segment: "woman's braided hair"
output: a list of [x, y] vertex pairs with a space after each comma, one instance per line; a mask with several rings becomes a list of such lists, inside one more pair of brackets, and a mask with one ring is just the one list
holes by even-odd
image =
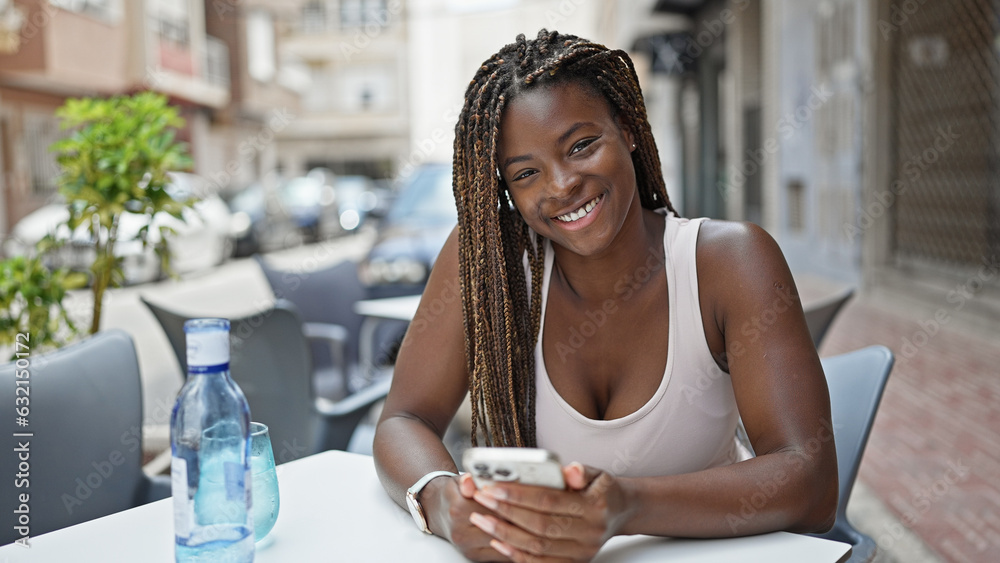
[[[676, 214], [666, 194], [659, 159], [633, 63], [626, 53], [570, 35], [542, 30], [534, 40], [526, 40], [523, 34], [482, 64], [469, 86], [455, 132], [453, 186], [459, 218], [460, 272], [467, 364], [472, 411], [472, 444], [477, 445], [477, 429], [481, 426], [488, 445], [528, 447], [535, 445], [535, 379], [534, 350], [539, 330], [544, 247], [531, 233], [507, 193], [507, 185], [498, 173], [497, 148], [500, 122], [505, 105], [522, 92], [535, 86], [572, 81], [601, 95], [635, 136], [637, 149], [631, 154], [642, 206], [651, 209], [663, 207]], [[525, 258], [530, 268], [530, 297], [524, 267]]]

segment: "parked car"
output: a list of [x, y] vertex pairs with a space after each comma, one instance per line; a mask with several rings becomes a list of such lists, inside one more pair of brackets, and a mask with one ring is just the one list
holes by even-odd
[[452, 188], [452, 167], [447, 164], [427, 164], [418, 169], [402, 188], [379, 227], [376, 240], [359, 269], [359, 276], [368, 289], [368, 297], [374, 298], [418, 294], [423, 291], [429, 272], [446, 240], [457, 222], [457, 213]]
[[322, 175], [310, 174], [305, 176], [295, 177], [283, 183], [279, 189], [280, 200], [296, 223], [307, 240], [314, 241], [322, 240], [341, 233], [339, 204], [334, 189]]
[[244, 256], [296, 246], [303, 244], [304, 238], [297, 224], [277, 194], [277, 189], [281, 182], [277, 173], [273, 172], [264, 176], [261, 180], [250, 185], [229, 198], [228, 204], [233, 216], [232, 222], [235, 239], [235, 256]]
[[344, 175], [335, 177], [333, 184], [339, 209], [339, 223], [345, 232], [357, 231], [365, 222], [371, 213], [377, 208], [378, 198], [373, 180], [366, 176], [356, 175]]
[[376, 197], [376, 202], [375, 206], [369, 213], [369, 217], [379, 221], [384, 219], [395, 200], [398, 194], [393, 185], [393, 181], [389, 179], [377, 179], [373, 181], [373, 188], [372, 190]]
[[[210, 192], [209, 183], [203, 178], [192, 174], [175, 172], [170, 174], [170, 182], [166, 188], [167, 193], [176, 200], [199, 198], [192, 208], [184, 208], [182, 221], [164, 212], [154, 215], [150, 224], [148, 243], [144, 249], [139, 237], [140, 229], [147, 223], [148, 217], [124, 211], [119, 222], [115, 254], [122, 259], [124, 282], [129, 285], [153, 281], [162, 277], [161, 265], [153, 247], [160, 239], [160, 226], [172, 227], [176, 233], [168, 235], [167, 243], [172, 255], [171, 266], [176, 273], [190, 273], [222, 263], [232, 255], [234, 248], [234, 238], [231, 229], [231, 214], [227, 206], [216, 193]], [[47, 258], [50, 267], [63, 267], [87, 272], [95, 257], [86, 228], [81, 226], [71, 233], [66, 223], [69, 217], [69, 210], [66, 203], [54, 203], [45, 206], [26, 216], [15, 225], [5, 246], [5, 252], [9, 255], [24, 254], [46, 235], [52, 233], [56, 240], [65, 243]]]

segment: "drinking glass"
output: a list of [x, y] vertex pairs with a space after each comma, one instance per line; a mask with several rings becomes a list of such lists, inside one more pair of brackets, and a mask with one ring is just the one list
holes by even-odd
[[272, 529], [277, 519], [280, 505], [278, 484], [274, 458], [267, 425], [257, 422], [251, 422], [251, 464], [254, 531], [255, 542], [260, 542]]

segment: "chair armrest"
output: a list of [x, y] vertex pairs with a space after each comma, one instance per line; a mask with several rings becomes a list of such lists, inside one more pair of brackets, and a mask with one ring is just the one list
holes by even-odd
[[347, 344], [349, 337], [349, 332], [345, 327], [336, 324], [311, 322], [303, 324], [303, 335], [310, 340], [324, 340], [328, 343], [332, 365], [338, 370], [345, 382], [348, 374], [347, 355]]
[[146, 477], [146, 483], [142, 492], [139, 504], [143, 504], [166, 498], [171, 495], [171, 477], [163, 475], [156, 475]]
[[349, 337], [349, 333], [347, 329], [340, 325], [329, 323], [306, 322], [302, 324], [304, 336], [309, 339], [324, 339], [342, 346], [346, 343]]
[[332, 449], [339, 450], [346, 450], [352, 436], [360, 421], [365, 417], [372, 406], [386, 397], [391, 386], [391, 377], [384, 377], [339, 401], [335, 402], [320, 398], [315, 399], [316, 409], [324, 417], [324, 426], [321, 439], [321, 451]]
[[316, 407], [318, 412], [326, 418], [335, 418], [349, 416], [359, 411], [363, 411], [380, 400], [386, 397], [391, 386], [391, 377], [384, 377], [350, 395], [336, 402], [321, 398], [316, 398]]

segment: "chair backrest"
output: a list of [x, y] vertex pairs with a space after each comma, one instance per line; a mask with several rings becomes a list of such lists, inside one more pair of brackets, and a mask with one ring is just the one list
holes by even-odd
[[294, 305], [288, 301], [279, 299], [272, 308], [250, 316], [231, 320], [231, 374], [246, 395], [253, 420], [268, 425], [275, 461], [280, 464], [320, 451], [321, 421], [314, 407], [313, 375], [308, 344], [302, 331], [302, 322]]
[[[340, 325], [347, 329], [349, 335], [346, 348], [347, 364], [354, 365], [358, 360], [358, 338], [363, 318], [354, 311], [354, 304], [365, 297], [365, 289], [358, 277], [357, 264], [351, 260], [345, 260], [323, 269], [306, 272], [297, 272], [274, 269], [259, 254], [254, 257], [264, 274], [276, 298], [289, 300], [298, 308], [304, 322], [315, 322]], [[320, 347], [317, 352], [323, 351]]]
[[[0, 514], [0, 544], [13, 543], [19, 536], [14, 527], [21, 516], [13, 511], [22, 503], [15, 501], [21, 493], [28, 493], [30, 534], [34, 536], [127, 509], [144, 502], [149, 481], [142, 471], [142, 430], [143, 418], [140, 371], [133, 342], [129, 335], [121, 330], [111, 329], [47, 354], [30, 354], [19, 367], [16, 362], [0, 366], [0, 404], [14, 406], [17, 397], [28, 399], [28, 424], [0, 434], [0, 449], [8, 458], [2, 466], [12, 470], [0, 483], [4, 509]], [[24, 482], [15, 476], [15, 467], [23, 462]], [[12, 433], [28, 433], [32, 436], [13, 436]], [[28, 381], [28, 387], [14, 382]]]
[[[319, 452], [321, 438], [321, 420], [315, 409], [312, 385], [312, 366], [307, 342], [302, 330], [302, 322], [295, 307], [291, 302], [279, 299], [272, 307], [241, 318], [230, 319], [230, 370], [232, 376], [247, 397], [252, 420], [268, 425], [276, 462], [281, 463]], [[183, 326], [185, 321], [198, 316], [175, 312], [141, 298], [160, 323], [186, 375], [186, 344]]]
[[838, 460], [839, 486], [837, 524], [846, 523], [846, 505], [851, 493], [881, 398], [894, 362], [893, 352], [883, 346], [871, 346], [855, 351], [821, 359], [830, 393], [834, 437]]
[[154, 316], [161, 326], [179, 363], [182, 374], [185, 378], [187, 373], [186, 354], [186, 341], [183, 329], [184, 321], [194, 317], [172, 311], [147, 300], [144, 296], [140, 296], [140, 300]]
[[804, 310], [806, 322], [815, 347], [818, 349], [824, 337], [831, 325], [837, 314], [846, 303], [854, 295], [854, 288], [848, 288], [842, 292], [814, 304]]

